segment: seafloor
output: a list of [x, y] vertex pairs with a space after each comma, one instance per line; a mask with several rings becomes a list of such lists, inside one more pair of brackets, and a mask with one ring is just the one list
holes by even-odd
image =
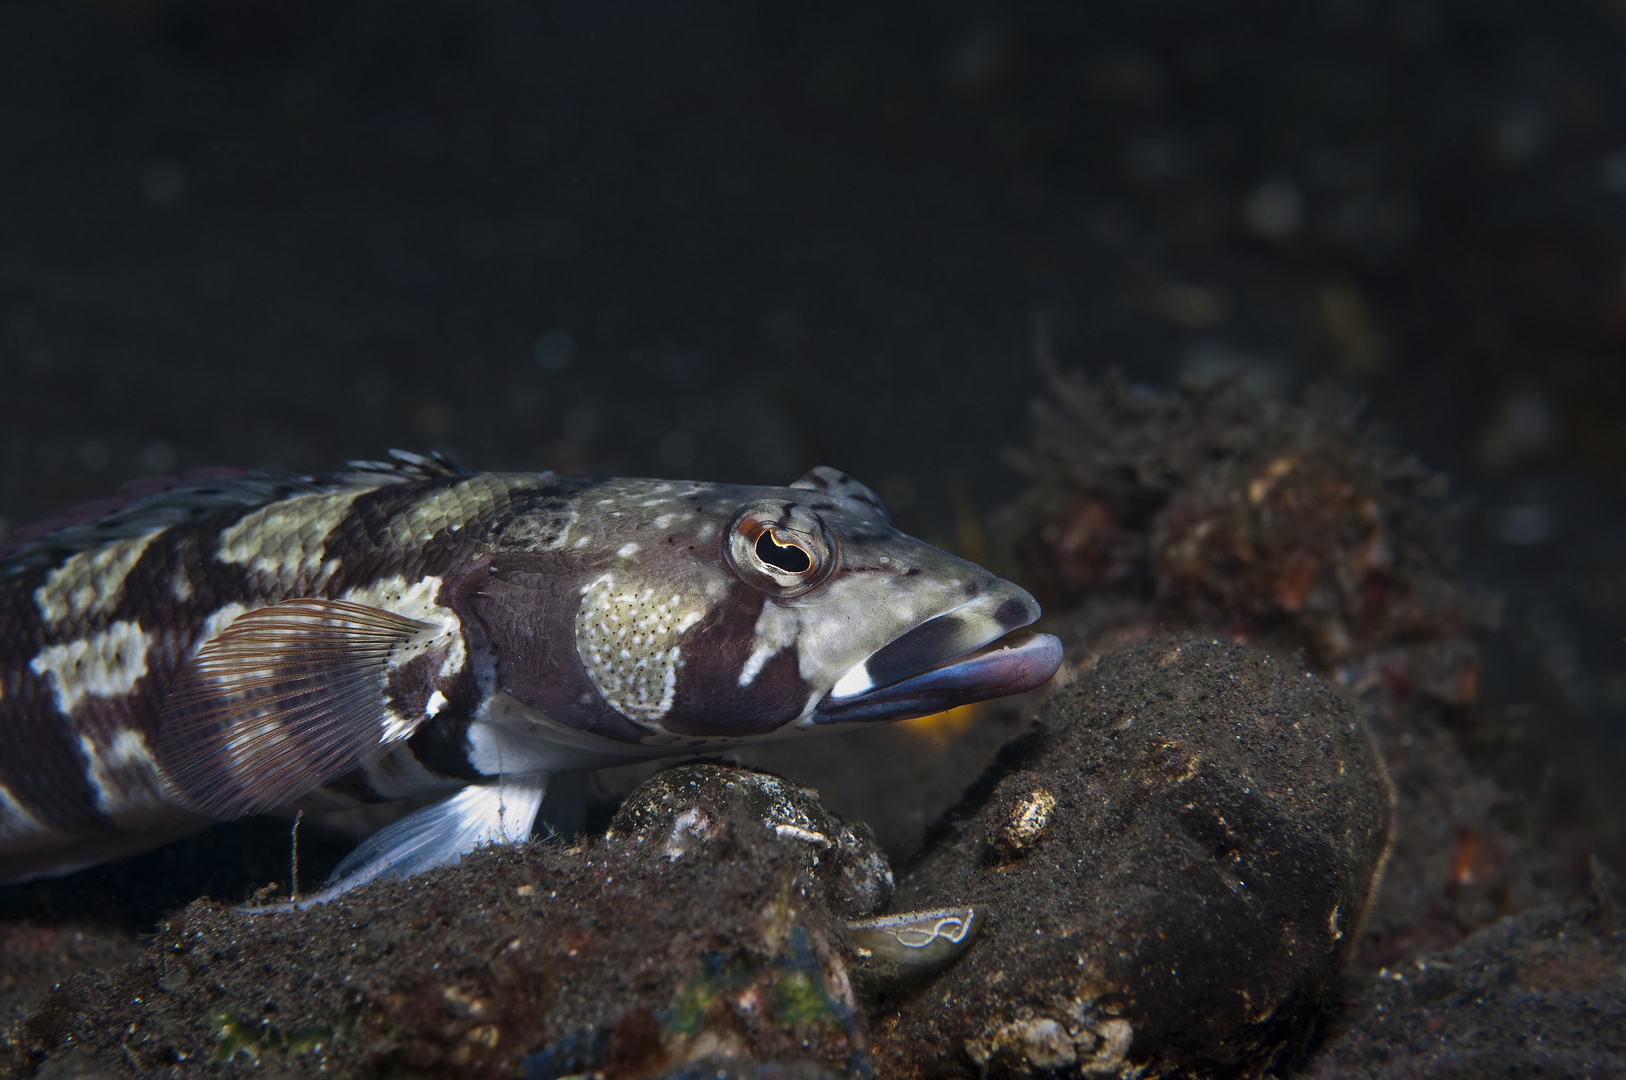
[[[0, 535], [145, 475], [219, 463], [316, 470], [393, 446], [443, 450], [469, 465], [784, 483], [815, 463], [839, 464], [882, 491], [901, 527], [998, 567], [1039, 594], [1078, 676], [1172, 632], [1259, 651], [1345, 687], [1377, 740], [1396, 794], [1392, 855], [1357, 942], [1317, 952], [1353, 966], [1336, 982], [1312, 965], [1283, 971], [1285, 1027], [1112, 1058], [1117, 1021], [1156, 1024], [1098, 994], [1062, 1023], [1039, 990], [1002, 991], [1029, 1011], [974, 1033], [914, 983], [865, 982], [840, 996], [841, 906], [792, 852], [744, 844], [716, 877], [718, 918], [791, 881], [815, 898], [751, 926], [682, 924], [722, 966], [683, 974], [681, 948], [638, 984], [633, 957], [674, 918], [659, 912], [638, 932], [639, 892], [589, 887], [593, 845], [492, 863], [490, 889], [559, 878], [572, 902], [601, 905], [606, 965], [569, 967], [578, 988], [512, 988], [568, 953], [570, 932], [486, 969], [512, 1001], [482, 1004], [482, 984], [403, 975], [483, 917], [563, 919], [545, 900], [382, 898], [412, 916], [364, 934], [370, 1006], [291, 1009], [289, 972], [325, 980], [328, 960], [249, 940], [285, 966], [244, 967], [227, 946], [245, 931], [226, 908], [263, 886], [289, 888], [287, 823], [256, 820], [61, 881], [0, 888], [1, 1069], [47, 1076], [316, 1068], [310, 1047], [343, 1045], [334, 1068], [655, 1075], [697, 1048], [782, 1063], [761, 1076], [875, 1069], [878, 1075], [1292, 1069], [1327, 1075], [1625, 1075], [1626, 988], [1615, 879], [1626, 861], [1626, 85], [1626, 12], [1616, 0], [1251, 3], [752, 5], [66, 0], [0, 5]], [[1006, 745], [1034, 720], [1075, 730], [1034, 698], [943, 723], [753, 753], [748, 760], [818, 790], [823, 808], [870, 827], [908, 897], [937, 881], [967, 894], [1039, 857], [999, 832], [998, 813], [1084, 797]], [[780, 993], [810, 1040], [809, 1061], [771, 1023], [701, 1046], [711, 1012], [677, 1035], [667, 980], [712, 994]], [[316, 880], [365, 826], [304, 824], [300, 873]], [[595, 793], [595, 836], [646, 772], [606, 775]], [[1095, 933], [1036, 902], [1035, 928]], [[1097, 843], [1107, 824], [1090, 818], [1056, 842]], [[631, 985], [620, 1006], [589, 969]], [[930, 1035], [947, 1065], [906, 1052]], [[968, 835], [994, 854], [961, 867]]]

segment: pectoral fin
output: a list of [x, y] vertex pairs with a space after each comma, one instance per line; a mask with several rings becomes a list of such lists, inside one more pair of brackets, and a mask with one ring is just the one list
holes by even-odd
[[381, 757], [394, 742], [411, 734], [414, 724], [391, 715], [386, 707], [386, 677], [393, 667], [434, 644], [440, 632], [426, 624], [388, 612], [343, 601], [296, 599], [242, 614], [185, 665], [162, 706], [156, 750], [169, 782], [168, 795], [174, 802], [215, 818], [230, 819], [283, 806], [315, 788]]

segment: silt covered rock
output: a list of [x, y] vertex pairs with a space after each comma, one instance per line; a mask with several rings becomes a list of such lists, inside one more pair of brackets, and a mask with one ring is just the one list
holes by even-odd
[[1612, 875], [1594, 860], [1594, 895], [1567, 908], [1554, 904], [1500, 920], [1449, 949], [1425, 954], [1397, 969], [1383, 969], [1358, 997], [1345, 1003], [1333, 1016], [1323, 1045], [1305, 1073], [1316, 1080], [1378, 1080], [1398, 1074], [1437, 1077], [1626, 1077], [1626, 920], [1612, 890]]
[[894, 891], [893, 874], [869, 827], [861, 822], [847, 822], [825, 811], [814, 791], [800, 788], [772, 774], [706, 762], [685, 763], [658, 772], [633, 792], [616, 812], [605, 840], [608, 844], [658, 849], [670, 860], [676, 860], [706, 844], [724, 841], [730, 829], [748, 828], [790, 843], [790, 849], [800, 853], [809, 877], [818, 882], [831, 911], [853, 917], [868, 914], [887, 902]]
[[540, 1080], [580, 1074], [684, 1078], [723, 1075], [802, 1080], [864, 1067], [868, 1039], [844, 960], [845, 920], [868, 910], [891, 893], [890, 872], [866, 832], [826, 815], [813, 794], [767, 775], [713, 764], [693, 764], [659, 773], [628, 798], [608, 835], [576, 846], [537, 844], [480, 850], [453, 866], [404, 880], [376, 882], [306, 910], [257, 915], [201, 900], [164, 926], [144, 958], [121, 968], [78, 975], [44, 996], [20, 1033], [29, 1067], [76, 1061], [141, 1077], [185, 1076], [231, 1065], [261, 1075], [525, 1077]]
[[1196, 638], [1160, 640], [1108, 657], [1045, 705], [1030, 733], [1012, 743], [903, 881], [895, 907], [975, 904], [987, 919], [979, 941], [932, 985], [899, 1002], [879, 1041], [882, 1066], [897, 1076], [1040, 1075], [1259, 1076], [1291, 1059], [1303, 1043], [1324, 992], [1349, 960], [1388, 846], [1392, 818], [1391, 787], [1356, 707], [1342, 690], [1266, 653]]

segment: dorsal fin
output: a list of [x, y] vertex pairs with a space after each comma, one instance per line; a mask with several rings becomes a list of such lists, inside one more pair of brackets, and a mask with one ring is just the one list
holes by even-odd
[[434, 450], [428, 456], [393, 448], [387, 451], [390, 461], [356, 460], [347, 462], [348, 468], [357, 472], [373, 475], [382, 474], [397, 477], [400, 482], [440, 479], [463, 479], [471, 476], [472, 472], [450, 458]]
[[825, 492], [866, 504], [883, 523], [889, 520], [887, 511], [881, 499], [872, 489], [842, 471], [829, 466], [815, 466], [790, 485], [791, 487]]
[[77, 506], [61, 517], [17, 528], [11, 541], [0, 545], [0, 578], [55, 563], [65, 556], [188, 521], [229, 507], [256, 507], [296, 495], [319, 493], [347, 487], [366, 487], [467, 477], [472, 473], [439, 453], [426, 456], [391, 449], [389, 462], [360, 461], [348, 463], [347, 470], [307, 475], [277, 470], [250, 470], [210, 467], [173, 475], [138, 478], [123, 485], [118, 496]]
[[314, 477], [273, 470], [244, 471], [217, 469], [179, 476], [143, 478], [126, 485], [122, 496], [77, 506], [63, 517], [19, 528], [10, 543], [0, 546], [0, 577], [55, 563], [64, 556], [181, 523], [225, 508], [260, 506], [292, 495], [325, 490], [326, 486]]

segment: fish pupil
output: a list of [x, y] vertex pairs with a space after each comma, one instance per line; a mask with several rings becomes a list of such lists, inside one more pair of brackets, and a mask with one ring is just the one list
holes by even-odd
[[789, 573], [803, 574], [812, 568], [812, 560], [806, 551], [795, 545], [781, 545], [771, 530], [764, 530], [757, 540], [755, 548], [758, 558], [764, 563]]

